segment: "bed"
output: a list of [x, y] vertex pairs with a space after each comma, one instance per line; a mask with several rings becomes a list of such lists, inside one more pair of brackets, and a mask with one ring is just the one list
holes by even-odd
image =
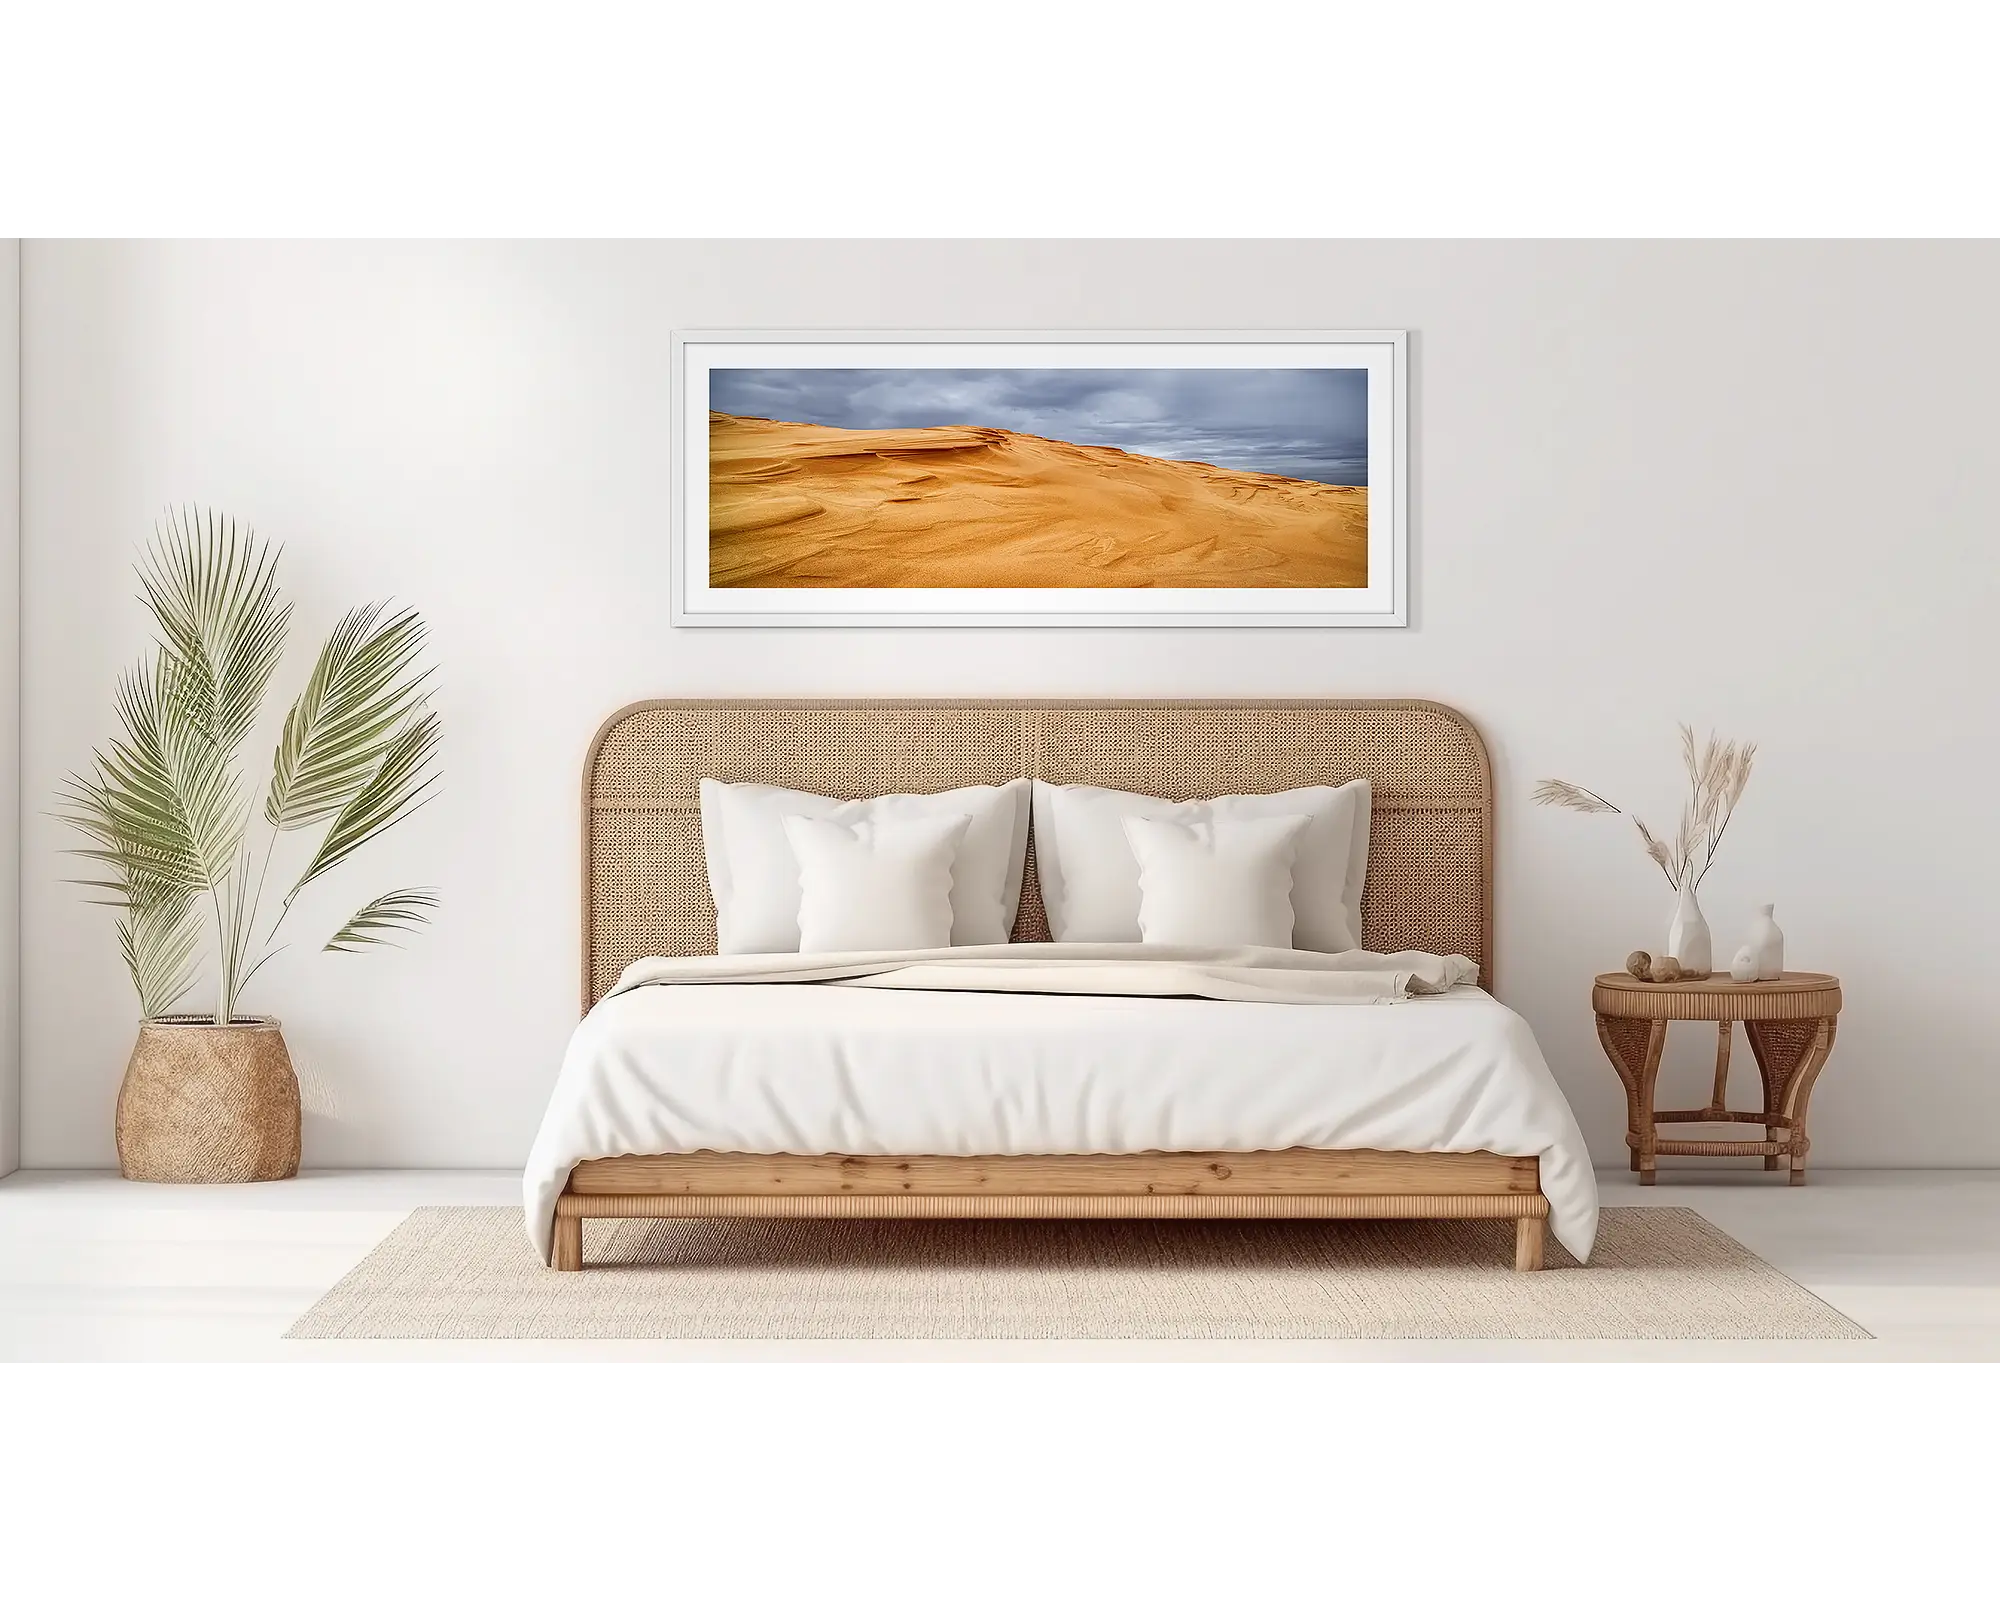
[[[1492, 998], [1492, 777], [1483, 741], [1465, 717], [1440, 704], [1394, 700], [1181, 701], [653, 700], [619, 710], [591, 744], [583, 779], [582, 1019], [523, 1179], [531, 1239], [558, 1271], [582, 1268], [584, 1218], [737, 1216], [1511, 1218], [1517, 1269], [1540, 1268], [1553, 1195], [1558, 1236], [1581, 1260], [1595, 1230], [1595, 1189], [1580, 1135], [1524, 1021]], [[765, 967], [743, 976], [718, 957], [696, 794], [702, 776], [853, 797], [1039, 778], [1185, 798], [1369, 779], [1373, 795], [1362, 925], [1367, 950], [1466, 956], [1479, 980], [1406, 1005], [1217, 1005], [1197, 986], [1152, 992], [994, 992], [1005, 984], [958, 981], [956, 963], [1067, 974], [1049, 937], [1031, 852], [1010, 946], [936, 953], [920, 983], [879, 962], [865, 975]], [[1205, 952], [1200, 969], [1233, 980], [1242, 953]], [[1343, 962], [1299, 955], [1301, 968]]]

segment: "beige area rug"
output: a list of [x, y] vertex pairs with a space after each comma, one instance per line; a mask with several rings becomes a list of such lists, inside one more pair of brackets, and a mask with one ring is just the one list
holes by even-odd
[[534, 1258], [515, 1208], [420, 1208], [296, 1323], [287, 1337], [312, 1339], [1854, 1339], [1871, 1335], [1686, 1208], [1606, 1208], [1592, 1265], [1582, 1269], [1551, 1239], [1547, 1271], [1514, 1273], [1512, 1221], [815, 1220], [786, 1218], [586, 1221], [584, 1272], [554, 1273]]

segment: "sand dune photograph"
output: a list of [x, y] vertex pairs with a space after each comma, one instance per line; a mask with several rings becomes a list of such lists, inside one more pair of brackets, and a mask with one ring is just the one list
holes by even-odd
[[708, 581], [714, 589], [1362, 589], [1369, 583], [1368, 376], [1362, 368], [715, 368], [708, 374]]

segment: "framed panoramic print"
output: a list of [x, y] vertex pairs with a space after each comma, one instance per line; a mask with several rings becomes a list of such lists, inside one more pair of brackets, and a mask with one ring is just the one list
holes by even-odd
[[673, 349], [673, 621], [692, 626], [1403, 626], [1408, 617], [1406, 336], [1401, 332], [1219, 333], [712, 332], [676, 334]]

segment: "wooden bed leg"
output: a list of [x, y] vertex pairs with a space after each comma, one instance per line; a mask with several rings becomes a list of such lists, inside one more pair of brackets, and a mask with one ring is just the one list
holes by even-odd
[[1540, 1271], [1544, 1264], [1544, 1218], [1537, 1216], [1521, 1216], [1516, 1219], [1516, 1242], [1515, 1271]]
[[582, 1267], [582, 1217], [557, 1215], [554, 1220], [551, 1267], [558, 1271], [579, 1271]]

